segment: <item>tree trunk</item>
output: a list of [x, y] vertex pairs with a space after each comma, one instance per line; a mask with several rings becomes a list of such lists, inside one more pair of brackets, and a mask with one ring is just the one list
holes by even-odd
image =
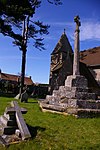
[[21, 46], [22, 54], [22, 62], [21, 75], [20, 87], [19, 94], [19, 98], [21, 98], [21, 94], [23, 93], [24, 82], [25, 76], [25, 71], [26, 57], [27, 47], [27, 43], [28, 37], [27, 36], [28, 32], [29, 20], [29, 16], [28, 16], [24, 19], [23, 24], [22, 38], [22, 48]]
[[21, 94], [23, 93], [24, 82], [25, 76], [25, 71], [26, 57], [26, 50], [23, 50], [22, 53], [22, 64], [21, 71], [21, 75], [20, 88], [20, 92], [19, 93], [21, 98]]

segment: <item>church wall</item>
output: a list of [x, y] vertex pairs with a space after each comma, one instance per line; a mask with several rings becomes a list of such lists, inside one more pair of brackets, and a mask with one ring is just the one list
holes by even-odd
[[72, 74], [72, 62], [70, 58], [71, 57], [66, 57], [66, 58], [63, 63], [62, 67], [58, 70], [54, 72], [52, 72], [50, 73], [50, 77], [49, 84], [51, 88], [50, 87], [50, 92], [51, 94], [54, 89], [58, 89], [60, 87], [58, 86], [63, 86], [65, 84], [65, 80], [67, 77], [67, 76]]
[[100, 69], [90, 69], [91, 72], [93, 76], [99, 85], [100, 85]]

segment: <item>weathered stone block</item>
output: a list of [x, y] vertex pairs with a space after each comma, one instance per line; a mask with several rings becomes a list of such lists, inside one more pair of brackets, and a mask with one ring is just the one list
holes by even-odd
[[52, 96], [56, 97], [60, 97], [60, 95], [59, 90], [54, 90]]
[[90, 118], [95, 117], [100, 117], [100, 109], [79, 109], [78, 111], [77, 109], [77, 114], [78, 118], [87, 118], [92, 117]]
[[64, 107], [60, 105], [52, 105], [43, 103], [42, 105], [43, 109], [54, 110], [55, 111], [64, 112], [65, 111], [65, 107]]
[[46, 101], [45, 99], [46, 103], [50, 103], [48, 102], [52, 100], [52, 96], [51, 95], [47, 95], [46, 97]]
[[77, 101], [76, 99], [69, 99], [68, 102], [68, 108], [78, 108]]
[[88, 87], [84, 88], [80, 87], [71, 87], [71, 91], [80, 92], [88, 92]]
[[79, 75], [75, 76], [77, 75], [71, 75], [73, 76], [68, 76], [66, 80], [65, 81], [65, 86], [72, 87], [77, 87], [86, 88], [88, 86], [87, 81], [87, 79], [83, 76], [77, 76]]

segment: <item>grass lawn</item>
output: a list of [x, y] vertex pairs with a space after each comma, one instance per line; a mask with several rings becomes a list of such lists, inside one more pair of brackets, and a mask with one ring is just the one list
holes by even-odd
[[[9, 150], [100, 150], [100, 118], [94, 118], [78, 119], [74, 118], [76, 117], [70, 116], [66, 116], [57, 114], [47, 113], [49, 112], [43, 113], [40, 109], [37, 100], [31, 99], [30, 98], [28, 103], [20, 103], [19, 101], [19, 105], [25, 108], [27, 108], [28, 112], [24, 116], [25, 120], [28, 125], [29, 128], [32, 135], [32, 137], [30, 140], [22, 142], [18, 144], [11, 145], [6, 149]], [[0, 115], [2, 115], [5, 109], [9, 104], [9, 102], [13, 100], [13, 98], [10, 98], [0, 97]], [[3, 150], [7, 148], [5, 148], [0, 145], [0, 150]]]

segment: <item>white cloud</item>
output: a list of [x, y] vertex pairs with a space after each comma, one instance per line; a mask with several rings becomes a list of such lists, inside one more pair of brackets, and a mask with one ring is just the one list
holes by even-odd
[[83, 22], [81, 27], [80, 30], [81, 28], [80, 32], [81, 30], [80, 35], [80, 39], [81, 41], [88, 40], [99, 40], [100, 42], [100, 22]]
[[[80, 34], [80, 39], [81, 41], [90, 40], [96, 40], [100, 41], [100, 21], [92, 19], [83, 19], [83, 21], [81, 21]], [[55, 33], [57, 33], [55, 37], [51, 36], [49, 36], [51, 37], [47, 36], [47, 39], [51, 39], [49, 40], [56, 38], [58, 36], [58, 32], [62, 33], [60, 32], [63, 31], [64, 27], [66, 29], [66, 33], [72, 40], [74, 39], [75, 23], [73, 22], [48, 22], [53, 30], [55, 30]]]

